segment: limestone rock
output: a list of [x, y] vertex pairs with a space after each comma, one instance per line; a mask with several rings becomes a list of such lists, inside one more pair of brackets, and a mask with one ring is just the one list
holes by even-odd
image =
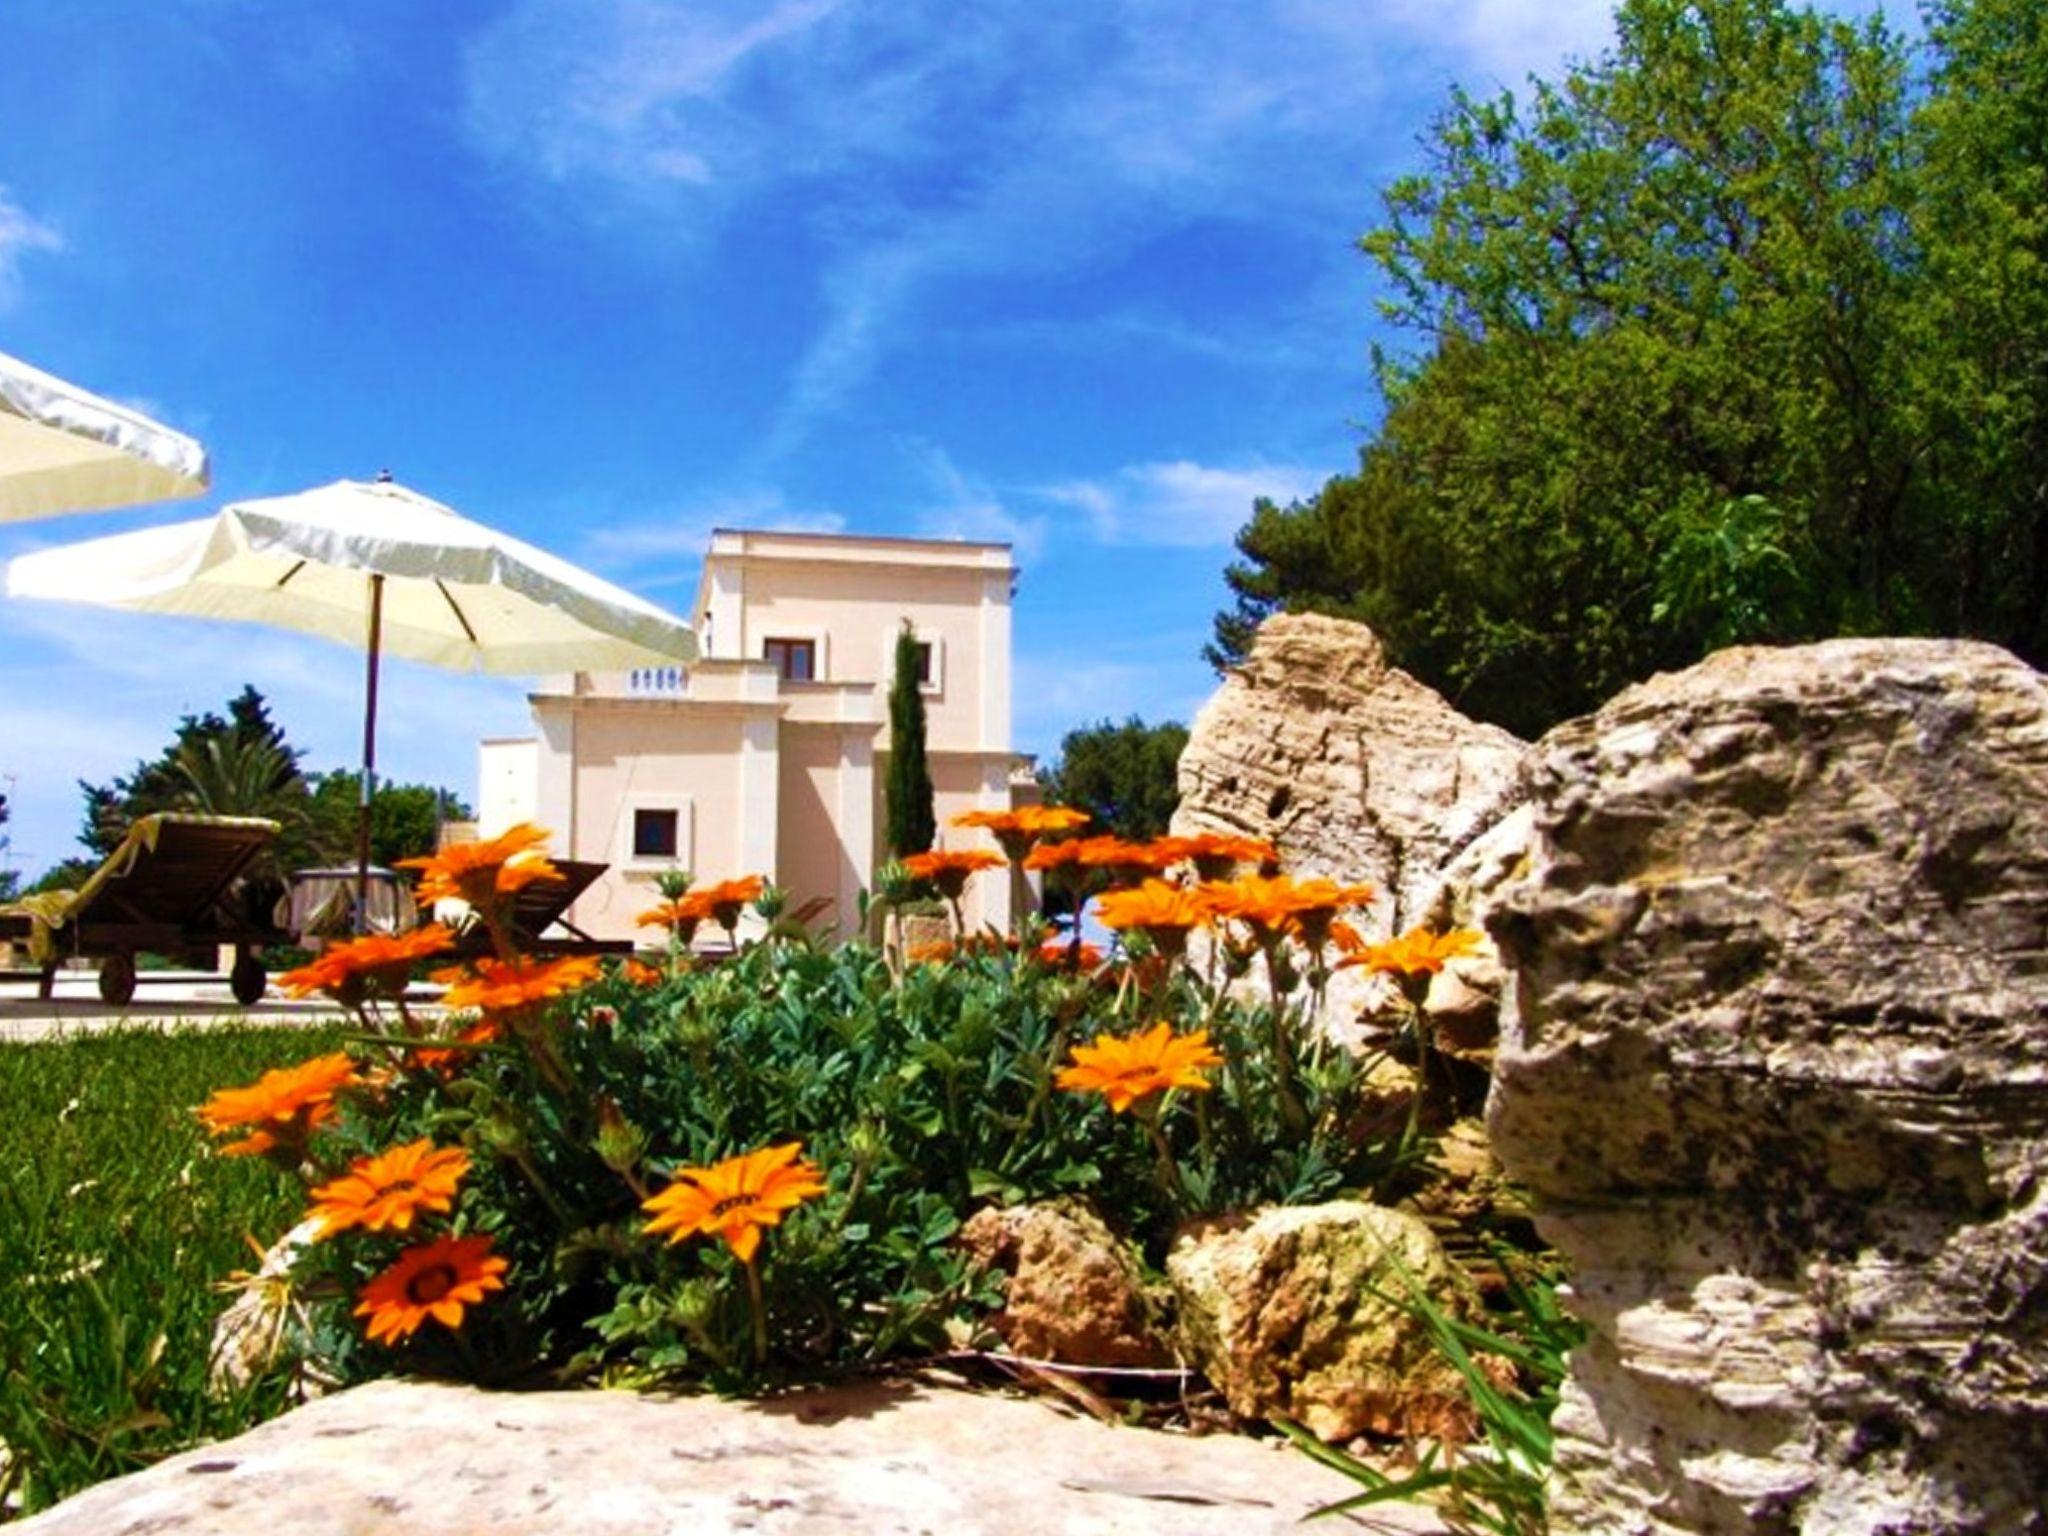
[[1489, 1116], [1496, 1152], [1539, 1200], [1539, 1226], [1571, 1261], [1575, 1311], [1591, 1325], [1560, 1408], [1553, 1530], [1619, 1536], [1676, 1533], [2038, 1532], [2048, 1528], [2048, 742], [2048, 681], [1999, 649], [1956, 641], [1837, 641], [1790, 650], [1737, 649], [1639, 686], [1540, 742], [1529, 769], [1535, 833], [1524, 872], [1501, 895], [1488, 923], [1512, 972]]
[[1100, 1216], [1076, 1201], [980, 1210], [965, 1223], [956, 1240], [981, 1264], [1007, 1272], [1006, 1303], [992, 1322], [1012, 1350], [1021, 1356], [1080, 1364], [1118, 1366], [1163, 1366], [1173, 1359], [1153, 1328], [1154, 1306], [1134, 1251], [1111, 1232]]
[[1241, 1418], [1292, 1417], [1326, 1440], [1344, 1441], [1366, 1433], [1413, 1434], [1465, 1433], [1469, 1428], [1463, 1385], [1397, 1300], [1406, 1293], [1393, 1259], [1433, 1298], [1457, 1310], [1470, 1306], [1470, 1293], [1421, 1219], [1359, 1201], [1341, 1201], [1312, 1206], [1270, 1208], [1247, 1221], [1202, 1224], [1182, 1235], [1167, 1258], [1186, 1352]]
[[1180, 805], [1172, 825], [1175, 835], [1220, 831], [1269, 838], [1280, 848], [1289, 871], [1372, 883], [1384, 897], [1370, 912], [1375, 932], [1391, 932], [1412, 924], [1447, 857], [1495, 820], [1514, 786], [1525, 744], [1502, 729], [1470, 721], [1427, 687], [1389, 664], [1380, 641], [1363, 625], [1317, 614], [1281, 614], [1262, 624], [1247, 657], [1199, 712], [1179, 766]]
[[[643, 1397], [620, 1392], [494, 1394], [463, 1387], [391, 1381], [335, 1394], [248, 1433], [88, 1490], [18, 1527], [22, 1536], [506, 1536], [704, 1536], [741, 1532], [788, 1536], [827, 1531], [857, 1536], [1038, 1536], [1049, 1531], [1108, 1536], [1279, 1536], [1317, 1507], [1355, 1493], [1358, 1486], [1291, 1450], [1232, 1436], [1186, 1437], [1066, 1417], [1039, 1403], [878, 1381], [754, 1402]], [[1390, 1508], [1389, 1531], [1442, 1532], [1425, 1510]]]
[[[215, 1323], [209, 1357], [209, 1386], [216, 1392], [231, 1393], [246, 1388], [255, 1377], [295, 1350], [294, 1328], [297, 1318], [290, 1269], [303, 1251], [318, 1238], [320, 1222], [310, 1218], [294, 1226], [265, 1253], [259, 1267]], [[308, 1371], [302, 1361], [298, 1372], [300, 1391], [313, 1396], [331, 1385], [319, 1371]]]

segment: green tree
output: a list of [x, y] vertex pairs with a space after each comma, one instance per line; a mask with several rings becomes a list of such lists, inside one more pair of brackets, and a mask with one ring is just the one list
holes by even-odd
[[[435, 853], [444, 822], [470, 820], [471, 808], [453, 791], [421, 783], [395, 784], [379, 780], [371, 805], [371, 860], [387, 868], [403, 859]], [[360, 787], [359, 771], [342, 770], [313, 775], [310, 812], [327, 858], [343, 864], [354, 861]]]
[[272, 815], [305, 791], [299, 764], [304, 753], [290, 746], [256, 688], [247, 685], [228, 705], [226, 716], [211, 712], [183, 716], [165, 750], [104, 786], [79, 781], [86, 805], [79, 841], [102, 858], [114, 851], [137, 819], [160, 811], [197, 810], [223, 815]]
[[[9, 900], [15, 895], [19, 884], [19, 878], [16, 871], [9, 867], [0, 869], [0, 901]], [[4, 827], [12, 815], [6, 794], [0, 794], [0, 827]], [[0, 832], [0, 864], [7, 860], [11, 847], [11, 840], [4, 832]]]
[[898, 858], [931, 848], [936, 838], [934, 791], [927, 760], [925, 707], [922, 690], [923, 652], [907, 620], [899, 630], [894, 650], [890, 710], [890, 742], [885, 784], [885, 839], [891, 856]]
[[1120, 724], [1107, 720], [1068, 733], [1062, 740], [1058, 760], [1038, 773], [1048, 801], [1089, 811], [1098, 830], [1138, 841], [1165, 834], [1178, 804], [1177, 765], [1188, 740], [1188, 730], [1177, 721], [1148, 725], [1135, 715]]
[[1770, 0], [1625, 0], [1613, 51], [1517, 98], [1454, 95], [1427, 138], [1427, 165], [1388, 190], [1383, 222], [1362, 243], [1389, 288], [1384, 313], [1418, 345], [1375, 358], [1384, 415], [1351, 474], [1295, 507], [1258, 506], [1241, 534], [1210, 657], [1237, 660], [1258, 620], [1280, 607], [1335, 612], [1372, 623], [1397, 660], [1477, 714], [1532, 734], [1659, 667], [1683, 665], [1728, 639], [1788, 641], [1839, 633], [1957, 633], [1997, 639], [2039, 664], [2048, 653], [2048, 410], [2042, 166], [2048, 92], [2040, 8], [2020, 0], [1957, 0], [1934, 8], [1923, 68], [1880, 20], [1854, 24]]

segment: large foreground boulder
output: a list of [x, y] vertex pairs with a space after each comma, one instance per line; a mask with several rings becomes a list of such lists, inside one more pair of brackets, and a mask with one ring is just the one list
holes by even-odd
[[[1289, 1449], [1230, 1436], [1188, 1437], [1077, 1420], [1034, 1402], [876, 1381], [752, 1402], [594, 1392], [495, 1394], [454, 1386], [386, 1381], [329, 1397], [246, 1434], [89, 1490], [19, 1527], [22, 1536], [691, 1536], [844, 1534], [848, 1536], [1038, 1536], [1049, 1531], [1111, 1536], [1279, 1536], [1317, 1507], [1357, 1492], [1356, 1485]], [[1388, 1531], [1442, 1532], [1426, 1511], [1397, 1509]]]
[[1466, 1315], [1475, 1299], [1426, 1224], [1417, 1217], [1355, 1200], [1273, 1208], [1246, 1219], [1199, 1224], [1178, 1239], [1167, 1259], [1187, 1355], [1221, 1392], [1232, 1412], [1245, 1419], [1294, 1418], [1323, 1439], [1339, 1443], [1364, 1434], [1466, 1436], [1471, 1429], [1465, 1389], [1407, 1304], [1411, 1286], [1456, 1315]]
[[1530, 768], [1535, 833], [1522, 877], [1502, 891], [1488, 922], [1512, 973], [1489, 1119], [1500, 1158], [1540, 1199], [1540, 1227], [1571, 1261], [1575, 1310], [1591, 1325], [1560, 1408], [1553, 1530], [1591, 1534], [2032, 1532], [2048, 1527], [2048, 683], [2002, 650], [1961, 642], [1840, 641], [1796, 649], [1731, 651], [1637, 687], [1540, 742]]

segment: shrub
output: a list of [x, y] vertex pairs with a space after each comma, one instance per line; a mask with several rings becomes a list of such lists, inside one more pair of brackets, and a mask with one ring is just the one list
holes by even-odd
[[[522, 828], [495, 843], [456, 848], [428, 864], [423, 896], [462, 895], [498, 942], [495, 955], [447, 973], [452, 1019], [432, 1029], [405, 1009], [404, 978], [420, 954], [452, 942], [444, 931], [339, 946], [287, 982], [328, 990], [361, 1015], [349, 1052], [218, 1095], [201, 1112], [236, 1152], [263, 1156], [308, 1184], [326, 1229], [294, 1271], [312, 1331], [299, 1342], [346, 1381], [402, 1369], [493, 1382], [583, 1378], [755, 1390], [934, 1346], [995, 1300], [949, 1239], [976, 1205], [1083, 1194], [1158, 1261], [1182, 1220], [1262, 1203], [1315, 1201], [1343, 1191], [1390, 1199], [1419, 1162], [1415, 1139], [1371, 1100], [1364, 1063], [1311, 1041], [1284, 984], [1298, 972], [1318, 987], [1351, 934], [1335, 917], [1370, 892], [1284, 878], [1195, 881], [1271, 855], [1260, 845], [1216, 839], [1140, 845], [1086, 838], [1058, 862], [1075, 891], [1141, 868], [1182, 871], [1181, 900], [1130, 905], [1111, 961], [1070, 943], [959, 930], [945, 954], [918, 959], [861, 941], [826, 949], [786, 922], [717, 960], [672, 944], [659, 964], [530, 959], [513, 952], [501, 913], [512, 890], [553, 873], [533, 849], [545, 834]], [[767, 894], [758, 880], [688, 892], [648, 914], [657, 927], [712, 921], [736, 936], [743, 903]], [[1241, 1000], [1220, 984], [1265, 965], [1274, 981], [1263, 1000]], [[1206, 966], [1187, 956], [1188, 929], [1216, 931]], [[1041, 835], [991, 827], [1021, 858]]]

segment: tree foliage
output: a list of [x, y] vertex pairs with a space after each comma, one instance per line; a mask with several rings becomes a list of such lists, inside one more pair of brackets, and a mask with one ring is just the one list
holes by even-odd
[[1426, 140], [1427, 165], [1388, 189], [1382, 223], [1362, 243], [1388, 286], [1385, 315], [1418, 345], [1375, 358], [1385, 414], [1352, 473], [1294, 507], [1256, 506], [1228, 575], [1236, 605], [1218, 618], [1212, 661], [1235, 661], [1267, 612], [1301, 607], [1364, 619], [1398, 660], [1474, 712], [1529, 734], [1599, 702], [1621, 684], [1732, 641], [1790, 641], [1843, 633], [1949, 633], [1994, 639], [2040, 665], [2048, 653], [2048, 23], [2030, 0], [1943, 0], [1918, 54], [1876, 20], [1856, 24], [1770, 0], [1624, 0], [1612, 51], [1519, 98], [1454, 95]]
[[[79, 783], [85, 804], [80, 840], [95, 857], [67, 862], [48, 872], [36, 887], [74, 886], [119, 845], [137, 819], [156, 812], [181, 811], [215, 815], [262, 817], [280, 822], [282, 832], [256, 873], [272, 887], [291, 869], [354, 862], [359, 775], [348, 770], [310, 775], [301, 770], [302, 750], [291, 746], [263, 696], [250, 685], [226, 705], [226, 711], [183, 716], [163, 752], [106, 784]], [[467, 818], [470, 810], [452, 791], [428, 785], [379, 783], [372, 807], [372, 858], [380, 864], [435, 851], [442, 821]]]
[[921, 685], [922, 669], [919, 644], [907, 620], [899, 630], [894, 651], [890, 711], [890, 743], [885, 785], [886, 842], [891, 856], [899, 858], [931, 848], [937, 833], [933, 786], [927, 757], [925, 708]]
[[1186, 726], [1170, 721], [1150, 726], [1134, 715], [1120, 724], [1107, 720], [1068, 733], [1062, 740], [1058, 761], [1038, 773], [1048, 800], [1086, 810], [1094, 817], [1095, 829], [1137, 841], [1165, 835], [1178, 803], [1177, 762], [1189, 739]]

